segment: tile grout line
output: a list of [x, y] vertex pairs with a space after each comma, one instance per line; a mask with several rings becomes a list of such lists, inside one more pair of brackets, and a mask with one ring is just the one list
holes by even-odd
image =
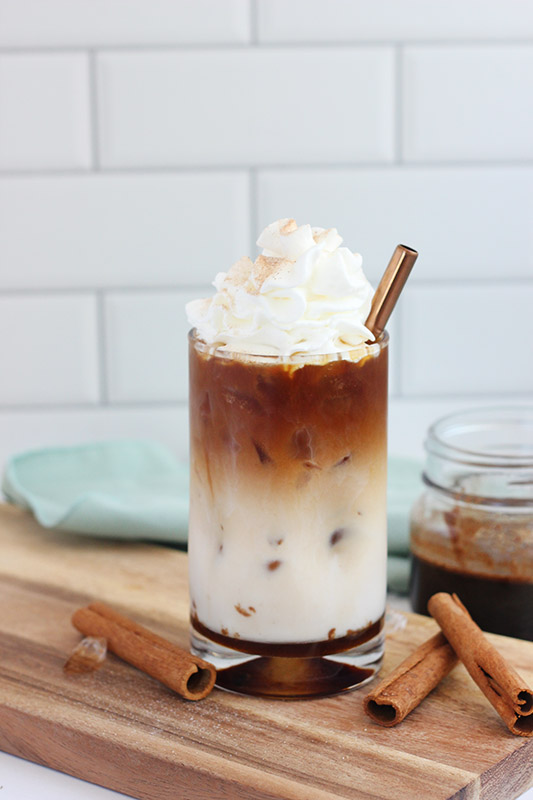
[[89, 66], [89, 90], [91, 138], [92, 166], [93, 172], [100, 172], [100, 167], [99, 129], [98, 101], [98, 88], [96, 54], [94, 50], [88, 50]]
[[249, 0], [249, 9], [250, 31], [250, 46], [255, 47], [259, 45], [259, 34], [258, 15], [258, 11], [257, 0]]
[[[533, 159], [464, 160], [406, 160], [399, 163], [393, 160], [369, 161], [297, 163], [259, 163], [249, 164], [245, 163], [182, 165], [171, 164], [164, 166], [145, 166], [105, 167], [99, 168], [99, 176], [113, 177], [128, 176], [146, 177], [169, 176], [184, 176], [196, 173], [203, 175], [226, 173], [241, 173], [253, 168], [265, 172], [284, 172], [305, 173], [323, 171], [363, 171], [386, 170], [392, 172], [399, 170], [442, 170], [453, 169], [478, 171], [489, 170], [515, 170], [532, 169]], [[92, 177], [92, 171], [84, 168], [62, 168], [0, 169], [0, 179], [9, 179], [30, 180], [34, 178], [79, 177]]]
[[[472, 39], [404, 39], [392, 38], [360, 40], [356, 39], [338, 40], [288, 40], [251, 42], [264, 50], [281, 49], [297, 49], [310, 48], [328, 50], [342, 48], [360, 49], [395, 46], [448, 48], [453, 49], [469, 48], [506, 47], [510, 46], [529, 47], [533, 46], [533, 39], [529, 37], [522, 38], [510, 36], [506, 38], [501, 37]], [[213, 51], [238, 50], [245, 50], [250, 47], [250, 42], [235, 41], [187, 42], [173, 42], [97, 44], [43, 45], [0, 46], [0, 55], [20, 55], [64, 53], [78, 53], [89, 48], [97, 52], [115, 53], [134, 52], [185, 52], [197, 50]], [[251, 34], [255, 35], [253, 28], [257, 23], [251, 14], [250, 25]]]
[[172, 285], [164, 284], [154, 284], [143, 286], [129, 285], [119, 286], [115, 285], [107, 286], [99, 286], [41, 287], [22, 287], [0, 288], [0, 296], [11, 297], [24, 297], [43, 296], [48, 297], [56, 295], [74, 295], [72, 296], [91, 294], [100, 291], [104, 294], [108, 293], [143, 294], [149, 295], [163, 293], [167, 295], [173, 293], [177, 294], [208, 290], [212, 288], [208, 281], [200, 283]]
[[0, 414], [13, 413], [52, 413], [62, 411], [85, 412], [137, 411], [184, 409], [188, 408], [188, 401], [183, 398], [177, 398], [173, 400], [127, 401], [118, 401], [106, 404], [77, 402], [39, 403], [0, 404]]
[[[400, 166], [403, 161], [403, 124], [404, 120], [403, 97], [403, 67], [404, 49], [402, 45], [398, 43], [395, 47], [394, 59], [395, 71], [395, 143], [395, 163]], [[402, 345], [403, 339], [402, 323], [403, 319], [403, 303], [399, 302], [395, 310], [395, 318], [394, 334], [396, 338], [393, 381], [395, 385], [394, 397], [400, 399], [403, 395], [403, 349]]]
[[[96, 412], [127, 411], [174, 410], [187, 408], [187, 400], [182, 397], [171, 400], [158, 400], [116, 401], [105, 405], [97, 403], [82, 402], [34, 403], [4, 404], [0, 403], [0, 414], [22, 413], [52, 413], [61, 411]], [[398, 393], [391, 394], [390, 398], [401, 405], [407, 405], [411, 403], [434, 403], [479, 402], [485, 404], [489, 404], [495, 401], [509, 399], [513, 402], [525, 403], [530, 404], [533, 397], [533, 392], [525, 390], [506, 392], [480, 392], [465, 394], [453, 393], [449, 394], [416, 392], [399, 395]]]
[[533, 392], [528, 390], [512, 390], [507, 392], [497, 391], [489, 392], [485, 391], [481, 392], [472, 392], [467, 394], [453, 393], [448, 394], [428, 392], [428, 393], [417, 392], [409, 393], [404, 392], [402, 395], [396, 395], [394, 399], [406, 404], [412, 402], [422, 403], [427, 402], [445, 403], [448, 402], [475, 402], [490, 403], [497, 399], [511, 398], [512, 400], [529, 401], [533, 398]]
[[97, 331], [97, 346], [99, 369], [99, 394], [100, 406], [109, 406], [109, 399], [107, 365], [107, 335], [105, 315], [105, 297], [103, 289], [97, 289], [95, 293], [96, 297]]
[[403, 47], [400, 45], [395, 48], [395, 56], [394, 60], [395, 66], [395, 107], [394, 111], [395, 123], [395, 163], [399, 165], [403, 163], [403, 124], [404, 120], [403, 99], [403, 58], [404, 54]]
[[[206, 281], [197, 283], [185, 284], [117, 285], [101, 286], [87, 285], [83, 286], [39, 287], [0, 287], [0, 296], [9, 297], [68, 295], [92, 294], [98, 291], [106, 293], [144, 294], [148, 295], [162, 293], [186, 293], [210, 290], [210, 283]], [[441, 287], [456, 288], [499, 288], [503, 286], [512, 286], [524, 288], [533, 288], [533, 277], [528, 276], [482, 277], [453, 277], [417, 278], [413, 275], [409, 281], [409, 288], [437, 289]], [[257, 221], [253, 221], [254, 228], [250, 223], [250, 239], [253, 243], [253, 250], [256, 251]], [[380, 276], [371, 276], [376, 282]]]

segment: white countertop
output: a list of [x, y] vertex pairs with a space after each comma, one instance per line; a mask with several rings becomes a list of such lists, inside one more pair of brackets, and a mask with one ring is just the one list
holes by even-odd
[[97, 786], [25, 760], [0, 752], [0, 800], [74, 800], [112, 800], [116, 798], [124, 798], [126, 795]]

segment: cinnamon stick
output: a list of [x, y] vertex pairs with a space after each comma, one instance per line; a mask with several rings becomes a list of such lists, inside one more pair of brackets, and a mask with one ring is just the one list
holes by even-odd
[[444, 593], [437, 593], [431, 597], [428, 603], [428, 610], [440, 626], [444, 634], [473, 679], [499, 714], [511, 732], [523, 736], [533, 736], [533, 693], [525, 684], [523, 680], [489, 641], [471, 617], [457, 596]]
[[202, 700], [213, 688], [216, 676], [216, 670], [212, 664], [175, 645], [102, 603], [96, 602], [85, 608], [77, 610], [72, 617], [72, 623], [84, 635], [106, 638], [108, 650], [134, 666], [155, 678], [188, 700]]
[[391, 727], [402, 721], [437, 685], [450, 671], [457, 662], [456, 656], [443, 634], [439, 632], [425, 642], [398, 666], [367, 695], [364, 701], [364, 712], [375, 721], [384, 726]]

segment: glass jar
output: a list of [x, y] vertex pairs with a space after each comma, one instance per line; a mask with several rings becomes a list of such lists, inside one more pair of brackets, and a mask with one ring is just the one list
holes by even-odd
[[413, 609], [419, 613], [427, 613], [427, 601], [433, 593], [443, 591], [457, 594], [481, 629], [533, 641], [533, 407], [501, 407], [465, 411], [440, 419], [429, 430], [425, 445], [427, 456], [423, 477], [427, 488], [415, 504], [411, 516], [411, 548], [413, 556], [410, 593]]

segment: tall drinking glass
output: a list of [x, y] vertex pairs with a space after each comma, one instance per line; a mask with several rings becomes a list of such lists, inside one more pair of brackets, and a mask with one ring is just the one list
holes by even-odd
[[372, 678], [381, 663], [386, 589], [386, 460], [388, 335], [384, 333], [376, 343], [348, 352], [325, 355], [263, 356], [227, 352], [207, 345], [189, 333], [191, 471], [189, 545], [192, 649], [215, 664], [218, 671], [217, 686], [242, 693], [278, 697], [326, 696], [358, 686]]

